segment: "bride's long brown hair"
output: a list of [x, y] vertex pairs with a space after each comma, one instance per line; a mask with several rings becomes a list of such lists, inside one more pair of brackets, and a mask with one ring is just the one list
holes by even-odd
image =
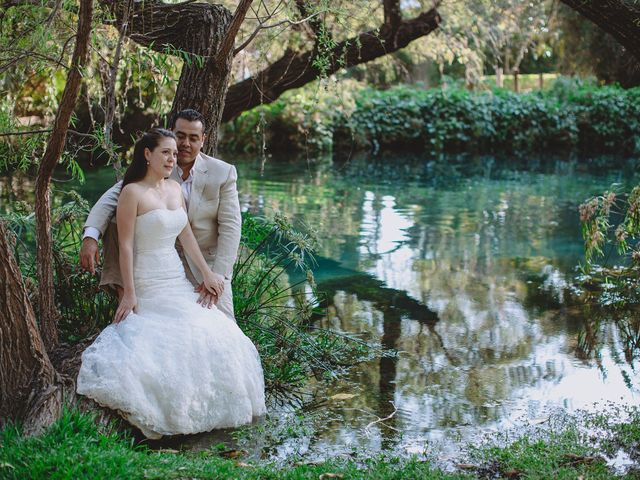
[[154, 128], [143, 134], [135, 143], [132, 162], [128, 167], [124, 176], [122, 186], [123, 187], [130, 183], [138, 181], [145, 177], [147, 170], [147, 163], [144, 152], [147, 147], [152, 152], [157, 146], [162, 138], [171, 138], [176, 140], [176, 136], [172, 131], [162, 128]]

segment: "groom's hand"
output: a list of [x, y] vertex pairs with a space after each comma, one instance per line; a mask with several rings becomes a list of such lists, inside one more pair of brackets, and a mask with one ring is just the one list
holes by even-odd
[[94, 274], [95, 272], [95, 266], [100, 263], [100, 255], [97, 241], [90, 237], [85, 237], [82, 242], [79, 257], [80, 264], [82, 268]]

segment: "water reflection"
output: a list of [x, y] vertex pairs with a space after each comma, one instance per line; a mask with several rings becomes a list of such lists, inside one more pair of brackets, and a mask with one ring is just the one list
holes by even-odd
[[[501, 429], [525, 418], [536, 418], [552, 407], [579, 408], [600, 400], [637, 403], [639, 385], [626, 353], [637, 346], [637, 335], [624, 333], [619, 323], [604, 321], [590, 329], [588, 309], [567, 303], [567, 289], [583, 251], [575, 207], [586, 197], [621, 179], [620, 171], [601, 176], [569, 169], [563, 172], [507, 171], [455, 177], [449, 184], [433, 180], [427, 167], [409, 164], [389, 178], [365, 176], [360, 168], [358, 182], [348, 175], [356, 166], [340, 171], [323, 168], [289, 177], [282, 164], [265, 173], [267, 183], [246, 173], [242, 185], [246, 209], [283, 211], [316, 227], [322, 240], [318, 282], [332, 301], [322, 325], [354, 332], [400, 352], [398, 356], [381, 358], [357, 369], [348, 381], [316, 394], [324, 399], [357, 385], [357, 396], [330, 406], [336, 420], [323, 423], [310, 451], [338, 451], [358, 447], [372, 450], [395, 447], [413, 450], [437, 439], [466, 438], [482, 429]], [[391, 418], [366, 428], [373, 420]]]

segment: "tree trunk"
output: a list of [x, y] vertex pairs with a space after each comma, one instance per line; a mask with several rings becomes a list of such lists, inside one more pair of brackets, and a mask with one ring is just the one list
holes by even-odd
[[218, 144], [218, 133], [229, 82], [233, 57], [233, 50], [228, 51], [224, 58], [220, 59], [218, 53], [220, 45], [229, 26], [231, 19], [230, 11], [221, 11], [216, 18], [211, 17], [206, 29], [200, 29], [197, 36], [192, 37], [194, 44], [189, 46], [189, 51], [195, 51], [205, 59], [203, 65], [196, 61], [184, 63], [169, 117], [169, 124], [173, 123], [176, 115], [181, 109], [192, 108], [198, 110], [205, 118], [205, 144], [204, 148], [207, 153], [214, 155]]
[[37, 326], [35, 316], [24, 285], [22, 276], [13, 254], [13, 249], [4, 222], [0, 221], [0, 426], [9, 420], [22, 421], [27, 433], [37, 433], [58, 417], [62, 403], [62, 389], [57, 385], [56, 374], [47, 354]]
[[502, 67], [495, 66], [496, 84], [497, 88], [503, 88], [503, 71]]
[[41, 333], [49, 352], [58, 344], [57, 323], [57, 310], [55, 304], [52, 256], [50, 181], [55, 167], [64, 148], [70, 119], [75, 108], [82, 77], [81, 70], [87, 59], [89, 34], [90, 36], [93, 8], [93, 0], [81, 0], [78, 22], [78, 30], [71, 65], [52, 132], [38, 170], [35, 193], [37, 256], [38, 294], [38, 305]]

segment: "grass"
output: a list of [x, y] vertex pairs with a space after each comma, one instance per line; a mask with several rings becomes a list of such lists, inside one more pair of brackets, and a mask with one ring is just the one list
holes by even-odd
[[[156, 479], [189, 478], [214, 479], [224, 478], [245, 479], [318, 479], [322, 474], [341, 474], [346, 478], [363, 479], [367, 478], [388, 479], [413, 478], [464, 478], [459, 475], [446, 475], [434, 469], [428, 464], [417, 462], [400, 463], [372, 460], [365, 466], [346, 461], [334, 461], [319, 465], [302, 465], [280, 468], [268, 465], [250, 464], [220, 457], [214, 447], [211, 451], [178, 453], [162, 451], [153, 451], [144, 446], [136, 446], [130, 436], [112, 431], [99, 429], [88, 415], [72, 411], [64, 413], [63, 417], [40, 437], [27, 438], [21, 435], [19, 427], [8, 427], [0, 433], [0, 479], [75, 479], [80, 478], [103, 479]], [[338, 478], [327, 475], [321, 478]]]
[[0, 432], [0, 479], [74, 479], [78, 478], [107, 479], [159, 479], [184, 478], [217, 479], [221, 478], [248, 479], [395, 479], [538, 478], [579, 479], [639, 478], [636, 470], [617, 475], [608, 468], [604, 458], [622, 450], [634, 459], [640, 450], [640, 414], [637, 409], [629, 408], [604, 414], [582, 414], [580, 423], [570, 419], [537, 427], [514, 439], [507, 437], [490, 439], [486, 444], [472, 447], [459, 464], [456, 471], [444, 471], [428, 462], [382, 456], [362, 461], [333, 459], [321, 464], [274, 465], [267, 462], [221, 458], [216, 447], [200, 452], [154, 451], [143, 445], [136, 445], [133, 437], [95, 424], [91, 416], [75, 411], [66, 411], [60, 420], [39, 437], [24, 437], [19, 427], [9, 426]]

